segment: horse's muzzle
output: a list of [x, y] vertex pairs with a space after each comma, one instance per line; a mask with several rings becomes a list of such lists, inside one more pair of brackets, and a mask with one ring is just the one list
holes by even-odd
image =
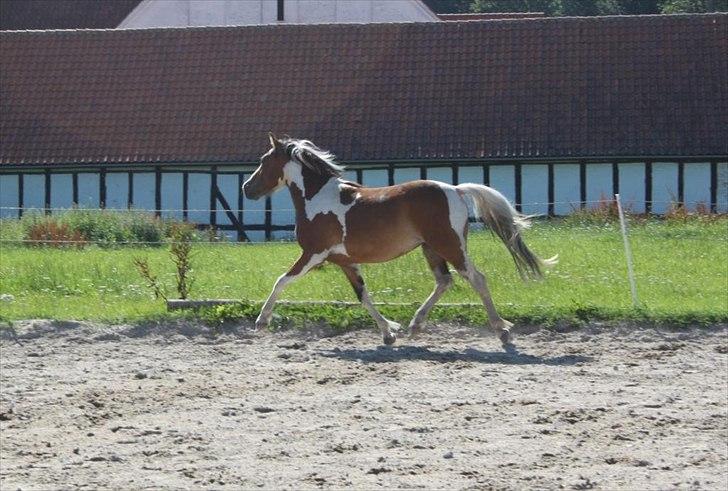
[[246, 181], [243, 186], [243, 192], [246, 198], [253, 200], [256, 200], [260, 198], [262, 194], [250, 181]]

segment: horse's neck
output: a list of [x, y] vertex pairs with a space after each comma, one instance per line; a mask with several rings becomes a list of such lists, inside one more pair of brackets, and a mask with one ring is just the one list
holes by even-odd
[[297, 215], [307, 215], [306, 209], [311, 206], [318, 207], [321, 202], [338, 199], [338, 178], [334, 176], [323, 176], [312, 171], [300, 167], [289, 172], [287, 176], [288, 186]]

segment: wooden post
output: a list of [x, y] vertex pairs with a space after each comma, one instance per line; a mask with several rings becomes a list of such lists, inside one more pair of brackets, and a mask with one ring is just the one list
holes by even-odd
[[48, 215], [51, 213], [51, 175], [49, 169], [45, 169], [45, 198], [44, 200], [45, 214]]
[[627, 229], [619, 194], [615, 194], [615, 198], [617, 203], [621, 229], [623, 239], [628, 271], [628, 275], [633, 305], [634, 307], [638, 307], [639, 305], [632, 261], [632, 255], [627, 234]]

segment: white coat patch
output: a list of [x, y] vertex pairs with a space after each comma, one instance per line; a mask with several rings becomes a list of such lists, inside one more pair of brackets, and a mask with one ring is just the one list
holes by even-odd
[[[356, 203], [356, 199], [348, 204], [342, 204], [340, 198], [340, 192], [345, 185], [341, 179], [331, 178], [311, 199], [304, 199], [304, 205], [306, 217], [310, 222], [313, 218], [320, 214], [324, 214], [333, 213], [342, 227], [342, 244], [340, 245], [342, 252], [336, 252], [346, 254], [343, 244], [346, 234], [346, 220], [345, 216], [349, 209]], [[301, 191], [305, 193], [303, 178], [300, 164], [290, 161], [284, 167], [284, 180], [288, 183], [294, 183]]]
[[448, 202], [449, 216], [450, 225], [457, 234], [461, 241], [461, 246], [465, 251], [465, 241], [464, 232], [468, 217], [467, 203], [454, 186], [441, 182], [433, 181], [439, 185], [445, 194]]

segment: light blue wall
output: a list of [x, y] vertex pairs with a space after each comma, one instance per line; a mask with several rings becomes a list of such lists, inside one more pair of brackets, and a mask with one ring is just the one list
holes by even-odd
[[565, 215], [580, 207], [580, 185], [579, 164], [554, 164], [554, 201], [555, 199], [554, 212], [557, 215]]
[[625, 163], [619, 165], [619, 180], [620, 200], [624, 209], [631, 212], [642, 213], [645, 211], [645, 163]]
[[357, 175], [356, 171], [352, 170], [345, 170], [343, 174], [343, 179], [352, 182], [358, 182]]
[[411, 181], [420, 179], [420, 170], [417, 168], [401, 168], [399, 169], [395, 169], [394, 174], [394, 179], [397, 184]]
[[652, 212], [660, 214], [664, 213], [670, 208], [671, 204], [678, 201], [678, 164], [673, 162], [656, 162], [652, 164]]
[[190, 172], [188, 176], [188, 208], [196, 211], [190, 211], [188, 216], [190, 221], [195, 223], [206, 224], [210, 224], [210, 192], [211, 178], [210, 174], [202, 173], [194, 173]]
[[710, 163], [685, 163], [683, 176], [684, 180], [684, 202], [686, 207], [690, 210], [695, 210], [697, 205], [701, 205], [710, 210]]
[[73, 207], [73, 179], [71, 174], [51, 174], [51, 208], [56, 209], [67, 209]]
[[[218, 188], [235, 214], [237, 215], [238, 197], [238, 175], [221, 174], [217, 174], [217, 182]], [[216, 223], [219, 224], [233, 224], [232, 223], [219, 200], [216, 200]]]
[[136, 209], [146, 209], [151, 210], [155, 209], [155, 173], [148, 172], [150, 173], [134, 173], [133, 178], [133, 185], [134, 189], [133, 196], [133, 207]]
[[16, 217], [18, 216], [19, 192], [19, 175], [0, 175], [0, 218]]
[[484, 182], [483, 176], [484, 176], [483, 170], [483, 166], [469, 166], [465, 167], [462, 167], [459, 169], [458, 176], [459, 183], [468, 183], [483, 184]]
[[100, 183], [99, 174], [95, 173], [78, 173], [78, 201], [77, 205], [82, 208], [99, 208]]
[[129, 177], [128, 173], [124, 172], [123, 173], [115, 172], [115, 173], [106, 173], [106, 201], [105, 205], [107, 209], [118, 209], [122, 210], [128, 208], [129, 198]]
[[[183, 183], [184, 181], [182, 173], [162, 173], [160, 190], [161, 194], [161, 206], [162, 210], [161, 215], [165, 218], [173, 218], [179, 220], [183, 219]], [[134, 188], [134, 195], [138, 191]]]
[[490, 187], [494, 188], [500, 192], [509, 199], [511, 203], [515, 203], [515, 169], [513, 165], [492, 165], [489, 170], [490, 176]]
[[374, 169], [372, 170], [367, 170], [363, 171], [362, 184], [368, 187], [381, 187], [388, 186], [388, 171], [385, 169]]
[[613, 200], [612, 171], [612, 164], [591, 164], [587, 163], [586, 172], [586, 195], [587, 207], [591, 208], [599, 206], [599, 202], [603, 200]]
[[427, 167], [427, 179], [452, 184], [452, 169], [449, 167]]
[[26, 209], [41, 209], [45, 207], [45, 176], [42, 174], [24, 174], [24, 198], [23, 207]]
[[521, 186], [522, 213], [529, 215], [544, 215], [548, 213], [548, 165], [528, 164], [521, 167]]

